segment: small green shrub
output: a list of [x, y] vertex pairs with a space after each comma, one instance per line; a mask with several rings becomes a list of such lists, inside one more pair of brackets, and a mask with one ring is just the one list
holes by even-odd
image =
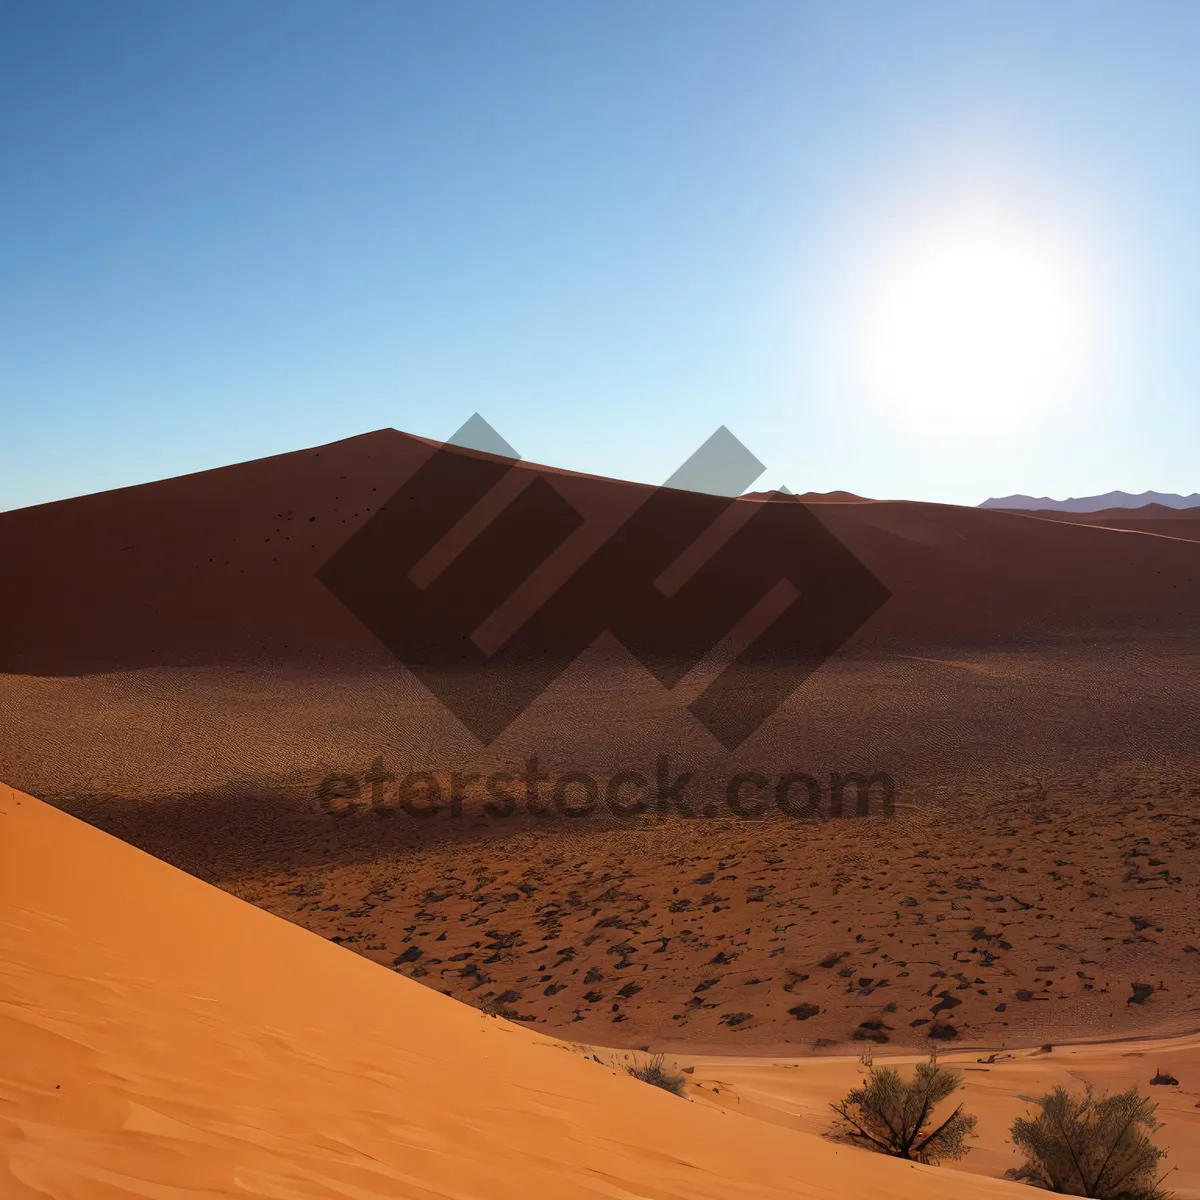
[[1155, 1119], [1156, 1104], [1139, 1094], [1136, 1085], [1119, 1094], [1097, 1098], [1090, 1084], [1081, 1095], [1073, 1096], [1061, 1086], [1035, 1101], [1040, 1113], [1014, 1121], [1011, 1138], [1026, 1157], [1024, 1166], [1009, 1171], [1009, 1177], [1055, 1193], [1105, 1200], [1167, 1200], [1170, 1194], [1162, 1190], [1157, 1166], [1167, 1153], [1154, 1145], [1150, 1137], [1163, 1127]]
[[831, 1135], [886, 1155], [926, 1163], [961, 1158], [969, 1151], [965, 1139], [974, 1136], [975, 1116], [963, 1113], [961, 1103], [950, 1115], [934, 1126], [934, 1110], [961, 1086], [962, 1074], [941, 1067], [934, 1052], [926, 1063], [919, 1064], [912, 1079], [905, 1081], [895, 1067], [876, 1068], [869, 1053], [861, 1058], [868, 1073], [861, 1086], [852, 1090], [845, 1099], [831, 1106], [837, 1117]]

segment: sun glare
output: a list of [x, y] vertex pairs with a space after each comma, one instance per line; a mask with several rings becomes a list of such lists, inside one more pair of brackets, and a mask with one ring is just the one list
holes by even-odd
[[1067, 405], [1079, 387], [1084, 338], [1082, 298], [1063, 264], [1028, 237], [981, 222], [941, 230], [910, 248], [884, 275], [869, 313], [864, 362], [870, 396], [896, 420], [927, 434], [979, 433], [996, 434], [1026, 430]]

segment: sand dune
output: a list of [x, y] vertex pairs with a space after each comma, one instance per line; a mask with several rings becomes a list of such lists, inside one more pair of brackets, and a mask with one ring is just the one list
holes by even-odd
[[1181, 510], [1154, 503], [1135, 508], [1125, 509], [1106, 509], [1091, 513], [1076, 513], [1052, 510], [1036, 510], [1027, 514], [1039, 518], [1085, 525], [1101, 526], [1122, 531], [1146, 533], [1194, 541], [1200, 540], [1200, 507]]
[[786, 499], [790, 497], [793, 501], [807, 504], [822, 503], [877, 503], [878, 501], [843, 490], [835, 490], [823, 493], [812, 491], [797, 494], [775, 490], [753, 491], [743, 494], [745, 499], [765, 500]]
[[[1200, 521], [1200, 506], [1181, 509], [1158, 503], [1151, 503], [1135, 507], [1125, 508], [1114, 507], [1089, 513], [1074, 514], [1085, 522], [1092, 521], [1103, 521], [1114, 518], [1159, 519], [1176, 519], [1192, 521]], [[1043, 515], [1040, 511], [1037, 515]]]
[[[378, 642], [317, 580], [316, 572], [357, 528], [361, 528], [435, 450], [431, 443], [389, 429], [317, 448], [166, 481], [0, 514], [0, 560], [23, 585], [0, 596], [0, 672], [67, 676], [148, 667], [264, 662], [391, 661]], [[997, 511], [930, 504], [858, 501], [813, 503], [810, 510], [868, 566], [893, 595], [855, 640], [869, 647], [909, 643], [990, 645], [1112, 628], [1191, 629], [1200, 621], [1200, 550], [1168, 539], [1106, 532]], [[556, 520], [563, 497], [592, 529], [612, 528], [654, 489], [522, 464], [513, 493], [525, 487], [527, 521]], [[527, 557], [525, 525], [492, 550], [494, 558]], [[456, 505], [452, 477], [434, 505]]]
[[166, 1197], [454, 1197], [673, 1197], [962, 1198], [1019, 1195], [1007, 1183], [890, 1161], [732, 1112], [671, 1097], [532, 1032], [488, 1017], [397, 976], [217, 891], [20, 793], [0, 786], [0, 974], [0, 1191], [7, 1200]]

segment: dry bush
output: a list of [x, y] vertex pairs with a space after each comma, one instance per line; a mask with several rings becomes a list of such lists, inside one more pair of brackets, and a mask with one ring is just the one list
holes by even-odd
[[876, 1068], [869, 1053], [861, 1059], [868, 1072], [861, 1086], [852, 1090], [842, 1101], [831, 1106], [837, 1117], [831, 1136], [895, 1157], [926, 1163], [962, 1158], [968, 1151], [966, 1139], [974, 1136], [975, 1116], [963, 1113], [961, 1104], [935, 1125], [934, 1110], [961, 1086], [962, 1074], [940, 1067], [935, 1051], [926, 1063], [919, 1064], [912, 1079], [904, 1080], [895, 1067]]
[[628, 1073], [637, 1079], [682, 1097], [686, 1097], [686, 1081], [682, 1075], [675, 1075], [665, 1068], [663, 1054], [659, 1053], [650, 1058], [647, 1062], [641, 1064], [635, 1063], [628, 1067]]
[[1162, 1190], [1157, 1166], [1167, 1152], [1154, 1146], [1150, 1136], [1162, 1128], [1154, 1116], [1157, 1106], [1139, 1094], [1136, 1085], [1119, 1094], [1096, 1098], [1090, 1084], [1082, 1095], [1074, 1096], [1060, 1086], [1035, 1101], [1040, 1111], [1037, 1115], [1017, 1119], [1012, 1126], [1011, 1138], [1026, 1157], [1025, 1165], [1010, 1171], [1008, 1176], [1056, 1193], [1106, 1200], [1167, 1200], [1170, 1194]]

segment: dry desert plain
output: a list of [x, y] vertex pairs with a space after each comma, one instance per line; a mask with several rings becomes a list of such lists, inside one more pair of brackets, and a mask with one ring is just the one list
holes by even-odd
[[[1200, 514], [1099, 514], [1073, 519], [916, 503], [810, 498], [801, 506], [866, 564], [891, 597], [756, 730], [729, 751], [685, 707], [705, 686], [704, 668], [671, 691], [604, 634], [485, 747], [321, 584], [316, 572], [437, 450], [432, 444], [387, 430], [317, 449], [0, 516], [0, 557], [12, 582], [0, 597], [0, 777], [15, 789], [4, 804], [4, 1153], [17, 1195], [333, 1195], [847, 1195], [1020, 1194], [998, 1178], [1014, 1160], [1005, 1132], [1027, 1096], [1065, 1079], [1147, 1083], [1160, 1065], [1181, 1083], [1156, 1089], [1180, 1197], [1200, 1195], [1190, 1144], [1200, 1126], [1200, 726]], [[913, 1057], [934, 1045], [964, 1069], [981, 1141], [954, 1171], [904, 1167], [819, 1140], [826, 1105], [857, 1079], [859, 1050]], [[545, 798], [569, 771], [606, 783], [620, 773], [687, 775], [684, 811], [489, 812], [480, 775], [527, 772], [534, 757]], [[603, 538], [645, 499], [648, 488], [521, 465], [511, 496], [548, 484]], [[810, 812], [731, 812], [725, 787], [740, 772], [773, 782], [790, 771], [811, 774], [822, 790]], [[692, 1066], [689, 1106], [625, 1077], [622, 1063], [645, 1046]], [[833, 815], [832, 776], [854, 772], [892, 779], [895, 809]], [[419, 817], [403, 807], [400, 784], [412, 772], [434, 776], [443, 802]]]

